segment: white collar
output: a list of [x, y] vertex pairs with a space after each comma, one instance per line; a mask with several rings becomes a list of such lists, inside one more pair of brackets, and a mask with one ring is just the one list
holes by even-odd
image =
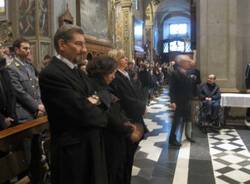
[[77, 64], [74, 64], [66, 58], [60, 55], [55, 56], [64, 63], [71, 69], [75, 69], [73, 68], [77, 67]]
[[119, 69], [117, 70], [123, 74], [123, 75], [128, 76], [128, 73], [125, 71]]

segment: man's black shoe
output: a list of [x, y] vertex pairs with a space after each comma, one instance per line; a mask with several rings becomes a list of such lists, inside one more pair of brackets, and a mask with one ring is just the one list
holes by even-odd
[[179, 142], [175, 140], [176, 141], [169, 141], [169, 143], [171, 146], [180, 147], [181, 147], [181, 143], [179, 143]]
[[195, 140], [191, 138], [187, 137], [186, 138], [187, 140], [192, 143], [195, 143]]

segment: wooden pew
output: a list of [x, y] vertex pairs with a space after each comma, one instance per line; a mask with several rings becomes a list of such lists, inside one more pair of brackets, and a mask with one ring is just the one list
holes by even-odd
[[14, 127], [11, 127], [7, 129], [0, 131], [0, 153], [1, 151], [0, 166], [1, 170], [0, 175], [0, 183], [2, 183], [13, 178], [21, 173], [22, 173], [28, 170], [28, 165], [26, 160], [26, 156], [23, 149], [23, 141], [26, 140], [32, 140], [33, 136], [39, 134], [44, 131], [49, 129], [47, 116], [44, 116], [37, 119], [25, 122]]

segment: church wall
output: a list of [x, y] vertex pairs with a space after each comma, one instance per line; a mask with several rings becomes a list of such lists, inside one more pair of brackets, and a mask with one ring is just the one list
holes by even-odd
[[204, 82], [208, 74], [213, 73], [217, 76], [217, 81], [220, 86], [226, 90], [233, 91], [238, 91], [236, 82], [237, 76], [236, 63], [237, 65], [237, 1], [233, 0], [199, 0], [197, 3], [197, 14], [198, 18], [197, 23], [197, 41], [198, 59], [200, 67], [202, 78]]
[[250, 17], [249, 11], [249, 5], [248, 7], [249, 1], [247, 0], [243, 0], [238, 2], [238, 21], [237, 19], [238, 25], [238, 34], [237, 53], [238, 51], [237, 60], [237, 87], [242, 90], [245, 89], [245, 85], [244, 80], [245, 80], [244, 73], [245, 67], [247, 62], [249, 62], [248, 55], [248, 44], [249, 36], [248, 30], [249, 24], [247, 19]]
[[[243, 53], [242, 62], [242, 66], [241, 64], [242, 69], [242, 73], [238, 75], [242, 78], [242, 81], [246, 80], [245, 79], [244, 73], [245, 71], [245, 67], [247, 63], [250, 63], [250, 10], [250, 1], [248, 0], [242, 0], [244, 1], [240, 1], [240, 7], [239, 5], [240, 10], [239, 11], [243, 12], [242, 16], [239, 19], [243, 22], [242, 27], [242, 28], [244, 31], [242, 35], [241, 36], [242, 40], [241, 38], [240, 43], [242, 43], [242, 55]], [[242, 86], [245, 90], [245, 84], [243, 81]]]

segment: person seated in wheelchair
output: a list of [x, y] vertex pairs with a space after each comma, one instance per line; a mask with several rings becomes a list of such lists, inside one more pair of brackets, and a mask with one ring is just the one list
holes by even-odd
[[209, 74], [208, 77], [207, 82], [201, 85], [200, 90], [200, 98], [202, 102], [202, 108], [204, 108], [206, 114], [209, 119], [207, 120], [213, 121], [217, 119], [219, 114], [220, 106], [220, 101], [221, 97], [220, 88], [216, 83], [216, 76], [213, 74]]

